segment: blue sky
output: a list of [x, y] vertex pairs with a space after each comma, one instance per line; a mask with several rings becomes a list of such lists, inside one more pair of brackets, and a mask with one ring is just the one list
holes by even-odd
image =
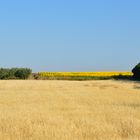
[[33, 71], [130, 71], [140, 60], [140, 17], [140, 0], [5, 0], [0, 2], [0, 67], [29, 67], [33, 69]]

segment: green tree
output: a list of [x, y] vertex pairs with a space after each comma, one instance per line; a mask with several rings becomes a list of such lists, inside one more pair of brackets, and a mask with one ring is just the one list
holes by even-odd
[[9, 75], [9, 69], [4, 68], [0, 68], [0, 79], [8, 79]]
[[19, 78], [20, 79], [26, 79], [31, 75], [32, 71], [31, 69], [27, 68], [20, 68], [18, 69], [17, 69], [15, 73], [15, 77]]
[[139, 79], [140, 79], [140, 63], [138, 64], [134, 67], [132, 71], [134, 75], [133, 76], [134, 78]]

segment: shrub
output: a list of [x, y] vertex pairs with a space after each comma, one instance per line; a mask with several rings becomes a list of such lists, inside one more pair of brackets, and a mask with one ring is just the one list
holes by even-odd
[[25, 68], [20, 68], [16, 70], [15, 75], [17, 78], [22, 79], [26, 79], [31, 75], [32, 71], [31, 69]]
[[9, 78], [7, 79], [16, 79], [16, 78], [15, 74], [18, 68], [13, 68], [9, 69]]
[[32, 77], [37, 80], [38, 79], [40, 78], [38, 73], [32, 73]]
[[4, 68], [0, 68], [0, 79], [26, 79], [31, 75], [32, 71], [31, 69], [27, 68], [10, 68], [12, 69]]
[[132, 71], [133, 73], [133, 77], [137, 79], [140, 79], [140, 63], [138, 64], [134, 67]]
[[0, 79], [8, 79], [9, 75], [9, 69], [1, 68], [0, 71]]

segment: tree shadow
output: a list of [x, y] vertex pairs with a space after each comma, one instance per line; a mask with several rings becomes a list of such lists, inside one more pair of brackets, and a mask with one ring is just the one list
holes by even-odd
[[113, 76], [113, 79], [118, 80], [124, 80], [133, 81], [140, 82], [140, 79], [135, 78], [132, 76], [126, 76], [120, 75], [118, 76]]

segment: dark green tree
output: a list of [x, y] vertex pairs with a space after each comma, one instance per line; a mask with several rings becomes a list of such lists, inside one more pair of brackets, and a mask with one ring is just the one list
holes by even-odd
[[138, 64], [134, 67], [132, 71], [133, 73], [133, 77], [136, 79], [140, 79], [140, 63]]
[[15, 77], [21, 79], [26, 79], [31, 75], [32, 71], [31, 69], [27, 68], [21, 68], [17, 69], [15, 73]]
[[0, 79], [26, 79], [32, 74], [32, 70], [28, 68], [10, 68], [12, 69], [6, 68], [0, 68]]
[[5, 68], [0, 68], [0, 79], [8, 79], [9, 75], [9, 69]]

